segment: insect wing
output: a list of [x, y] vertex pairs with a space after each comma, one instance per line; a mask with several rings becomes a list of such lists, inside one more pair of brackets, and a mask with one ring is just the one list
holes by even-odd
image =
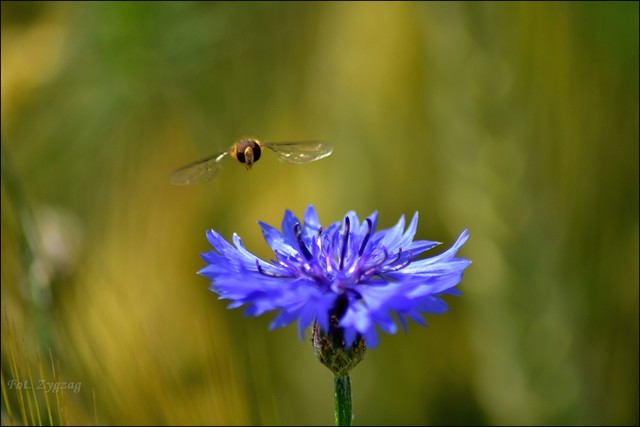
[[332, 153], [333, 147], [330, 145], [322, 142], [314, 141], [305, 141], [302, 142], [263, 143], [265, 146], [277, 153], [280, 159], [285, 162], [295, 164], [302, 164], [318, 160], [328, 156]]
[[171, 177], [171, 183], [175, 185], [185, 185], [205, 182], [211, 179], [217, 172], [220, 168], [222, 159], [229, 154], [226, 150], [225, 152], [215, 154], [189, 164], [176, 170]]

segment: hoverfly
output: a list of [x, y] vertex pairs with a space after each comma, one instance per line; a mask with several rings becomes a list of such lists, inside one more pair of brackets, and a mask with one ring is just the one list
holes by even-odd
[[260, 159], [265, 147], [275, 152], [281, 161], [293, 164], [302, 164], [321, 159], [328, 156], [332, 153], [333, 147], [325, 143], [316, 141], [288, 142], [262, 142], [254, 138], [243, 138], [233, 144], [228, 150], [211, 155], [186, 165], [175, 170], [171, 178], [172, 184], [183, 185], [201, 183], [209, 180], [219, 171], [223, 159], [229, 155], [249, 169]]

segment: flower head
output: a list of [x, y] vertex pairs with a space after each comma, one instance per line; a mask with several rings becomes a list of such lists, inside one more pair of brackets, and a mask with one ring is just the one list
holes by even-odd
[[406, 331], [408, 318], [424, 326], [423, 313], [439, 314], [447, 311], [447, 305], [439, 296], [446, 294], [459, 295], [455, 288], [471, 261], [455, 256], [468, 237], [468, 231], [464, 230], [450, 249], [436, 256], [419, 259], [415, 257], [440, 243], [423, 240], [413, 240], [417, 227], [418, 216], [417, 211], [405, 231], [404, 215], [393, 228], [376, 231], [377, 213], [373, 213], [361, 223], [354, 212], [347, 213], [343, 221], [334, 223], [325, 228], [321, 226], [314, 206], [308, 206], [302, 223], [290, 210], [285, 212], [280, 231], [260, 221], [264, 238], [275, 253], [275, 260], [268, 262], [258, 258], [245, 249], [238, 235], [233, 234], [233, 246], [213, 230], [207, 231], [207, 238], [214, 250], [201, 254], [207, 265], [198, 273], [212, 280], [210, 289], [224, 299], [231, 300], [230, 309], [246, 305], [246, 315], [257, 316], [272, 310], [280, 311], [270, 325], [271, 329], [284, 326], [298, 319], [300, 336], [312, 322], [322, 331], [339, 328], [346, 347], [363, 338], [368, 348], [378, 345], [377, 327], [390, 334], [397, 332], [397, 325], [392, 316], [394, 311]]

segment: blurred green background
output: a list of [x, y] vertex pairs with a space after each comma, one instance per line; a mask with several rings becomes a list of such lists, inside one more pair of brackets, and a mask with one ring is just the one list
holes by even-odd
[[[270, 260], [271, 253], [261, 235], [257, 220], [279, 226], [285, 208], [299, 215], [312, 203], [324, 224], [340, 220], [349, 209], [364, 217], [377, 209], [382, 229], [419, 210], [418, 238], [452, 243], [465, 227], [472, 235], [459, 254], [473, 261], [459, 287], [464, 296], [445, 298], [452, 310], [443, 316], [428, 316], [429, 329], [411, 324], [407, 334], [383, 335], [380, 343], [352, 373], [354, 425], [564, 424], [627, 425], [639, 424], [638, 291], [638, 2], [464, 3], [376, 2], [2, 2], [2, 367], [3, 383], [2, 424], [36, 423], [34, 413], [55, 424], [125, 424], [308, 425], [333, 424], [333, 375], [315, 359], [307, 338], [300, 342], [294, 326], [267, 332], [270, 315], [246, 319], [241, 310], [227, 310], [196, 271], [205, 265], [198, 255], [209, 248], [204, 231], [212, 227], [229, 239], [237, 231], [250, 251]], [[335, 145], [332, 157], [303, 166], [287, 165], [268, 151], [250, 173], [229, 159], [213, 182], [188, 187], [168, 184], [174, 168], [227, 148], [245, 134], [269, 141], [320, 139]], [[9, 380], [81, 382], [80, 392], [24, 393]]]

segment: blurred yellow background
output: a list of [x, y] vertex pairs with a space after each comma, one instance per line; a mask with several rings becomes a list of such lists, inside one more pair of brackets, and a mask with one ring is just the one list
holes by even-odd
[[[463, 296], [446, 298], [451, 310], [443, 316], [427, 316], [428, 329], [411, 324], [407, 334], [382, 335], [381, 342], [352, 373], [354, 425], [638, 424], [638, 204], [638, 2], [469, 3], [363, 2], [2, 2], [2, 269], [2, 424], [35, 423], [39, 412], [44, 424], [275, 425], [333, 424], [333, 375], [315, 359], [308, 338], [300, 342], [294, 325], [268, 333], [269, 315], [246, 319], [241, 310], [228, 310], [196, 272], [205, 265], [198, 255], [209, 248], [204, 231], [212, 227], [229, 239], [237, 231], [250, 251], [270, 260], [257, 220], [279, 227], [285, 208], [301, 216], [309, 203], [316, 207], [323, 225], [339, 220], [351, 209], [362, 217], [379, 210], [379, 227], [388, 228], [401, 216], [421, 213], [417, 237], [451, 244], [465, 227], [472, 235], [459, 254], [473, 261], [459, 287]], [[229, 158], [213, 181], [193, 186], [170, 186], [169, 178], [174, 168], [227, 148], [245, 134], [268, 141], [323, 140], [335, 145], [332, 157], [303, 166], [289, 166], [267, 151], [250, 172]], [[81, 390], [55, 393], [19, 391], [16, 381], [81, 383]]]

